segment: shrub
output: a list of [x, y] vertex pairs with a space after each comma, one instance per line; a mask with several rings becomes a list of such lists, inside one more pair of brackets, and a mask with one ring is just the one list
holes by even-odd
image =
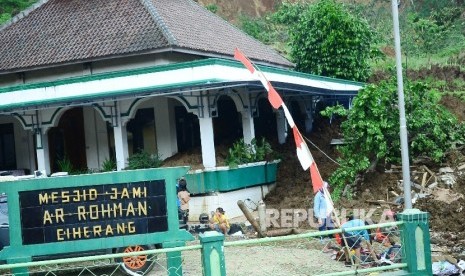
[[241, 164], [263, 161], [270, 159], [273, 152], [270, 144], [263, 138], [259, 141], [254, 138], [250, 144], [245, 143], [243, 139], [241, 139], [233, 144], [232, 148], [228, 149], [228, 155], [225, 162], [228, 166], [232, 167], [236, 167]]
[[139, 152], [134, 154], [128, 158], [128, 165], [127, 169], [136, 169], [155, 168], [160, 167], [162, 164], [162, 160], [161, 160], [159, 155], [157, 154], [149, 154], [149, 153], [145, 151], [141, 151]]
[[117, 166], [116, 161], [112, 158], [106, 158], [103, 162], [101, 171], [103, 172], [107, 172], [116, 170]]

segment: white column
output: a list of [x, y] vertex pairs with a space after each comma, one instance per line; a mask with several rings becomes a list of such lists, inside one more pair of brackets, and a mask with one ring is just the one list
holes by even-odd
[[277, 131], [278, 141], [280, 144], [284, 144], [286, 140], [287, 134], [287, 122], [283, 111], [282, 110], [278, 110], [276, 113]]
[[127, 160], [129, 156], [128, 150], [127, 135], [127, 131], [126, 126], [123, 121], [121, 117], [120, 108], [118, 102], [117, 115], [117, 126], [113, 127], [114, 132], [115, 146], [116, 161], [117, 165], [117, 170], [120, 171], [127, 167]]
[[40, 171], [44, 171], [48, 176], [51, 172], [49, 155], [48, 138], [47, 129], [42, 129], [41, 132], [35, 133], [36, 143], [37, 165], [37, 169]]
[[205, 168], [217, 167], [216, 166], [215, 148], [214, 141], [213, 122], [211, 117], [208, 116], [208, 112], [206, 112], [207, 118], [199, 118], [200, 134], [201, 138], [202, 158], [203, 164]]
[[174, 110], [170, 104], [169, 99], [164, 97], [157, 97], [155, 101], [154, 108], [157, 148], [158, 153], [161, 159], [165, 159], [172, 156], [178, 152], [176, 128]]
[[248, 110], [244, 110], [242, 113], [242, 122], [243, 134], [244, 142], [248, 144], [250, 144], [252, 140], [255, 136], [254, 127], [254, 121]]
[[126, 167], [127, 163], [127, 160], [129, 156], [128, 152], [127, 139], [127, 133], [126, 126], [117, 125], [119, 126], [115, 127], [114, 127], [115, 149], [116, 157], [117, 169], [118, 171], [122, 170]]

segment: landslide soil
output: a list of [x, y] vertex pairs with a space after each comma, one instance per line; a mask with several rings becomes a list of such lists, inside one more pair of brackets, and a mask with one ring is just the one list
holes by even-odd
[[[297, 158], [295, 146], [292, 137], [288, 137], [287, 143], [280, 145], [276, 143], [272, 144], [273, 149], [277, 152], [281, 161], [278, 168], [277, 177], [277, 184], [274, 190], [266, 196], [265, 201], [267, 208], [285, 209], [308, 209], [313, 207], [313, 193], [309, 171], [303, 171]], [[458, 258], [465, 259], [465, 229], [464, 216], [465, 198], [450, 202], [439, 201], [429, 197], [417, 201], [412, 207], [429, 212], [433, 247], [439, 247], [443, 253], [449, 253]], [[388, 173], [382, 168], [365, 174], [359, 181], [355, 188], [351, 199], [340, 199], [335, 204], [335, 208], [356, 209], [362, 209], [377, 208], [381, 210], [380, 205], [366, 202], [372, 200], [386, 200], [391, 201], [395, 198], [390, 191], [402, 194], [397, 181], [402, 180], [402, 174], [400, 168]], [[331, 174], [338, 166], [334, 161], [338, 155], [336, 148], [330, 144], [332, 139], [341, 138], [339, 121], [330, 123], [327, 119], [317, 117], [314, 123], [313, 131], [304, 137], [317, 164], [320, 173], [323, 179], [328, 179]], [[200, 148], [186, 153], [176, 155], [166, 161], [164, 166], [185, 165], [191, 165], [193, 169], [202, 168], [201, 162]], [[446, 68], [438, 73], [438, 69], [433, 67], [432, 70], [421, 70], [417, 72], [409, 72], [419, 78], [424, 78], [434, 74], [447, 80], [458, 77], [465, 81], [465, 76], [458, 67]], [[444, 163], [436, 166], [427, 165], [430, 170], [437, 173], [441, 167], [450, 167], [455, 169], [457, 165], [465, 163], [465, 147], [448, 155]], [[443, 96], [441, 103], [461, 120], [465, 121], [465, 102], [452, 96]], [[465, 195], [465, 173], [460, 176], [456, 174], [457, 180], [451, 191]], [[227, 146], [217, 144], [217, 166], [224, 165], [224, 160], [227, 154]], [[386, 77], [379, 73], [373, 76], [378, 81]], [[421, 163], [415, 162], [412, 170], [421, 166]], [[304, 229], [310, 225], [302, 225]]]

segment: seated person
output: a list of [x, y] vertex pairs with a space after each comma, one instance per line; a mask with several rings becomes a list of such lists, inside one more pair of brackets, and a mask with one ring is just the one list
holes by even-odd
[[229, 220], [228, 219], [223, 208], [219, 207], [216, 210], [216, 211], [210, 221], [210, 229], [215, 230], [226, 235], [227, 235], [228, 232], [230, 228]]
[[[347, 247], [355, 250], [356, 261], [355, 259], [356, 264], [360, 263], [361, 252], [361, 246], [363, 241], [365, 241], [372, 257], [377, 260], [376, 254], [372, 250], [370, 242], [370, 236], [367, 230], [365, 229], [361, 230], [350, 231], [344, 232], [343, 236], [344, 236], [343, 240], [346, 258], [346, 262], [350, 261], [349, 260], [349, 252], [347, 251]], [[365, 221], [356, 218], [352, 215], [348, 217], [348, 221], [342, 224], [341, 228], [344, 229], [354, 227], [358, 227], [365, 226]]]

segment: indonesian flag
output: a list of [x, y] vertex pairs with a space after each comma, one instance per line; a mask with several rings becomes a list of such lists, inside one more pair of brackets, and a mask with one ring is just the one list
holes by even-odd
[[[298, 129], [287, 107], [280, 96], [270, 83], [266, 78], [263, 73], [256, 69], [252, 63], [237, 47], [234, 54], [235, 59], [243, 63], [246, 68], [261, 82], [268, 93], [268, 99], [273, 108], [278, 109], [282, 107], [286, 118], [289, 125], [292, 129], [296, 146], [297, 156], [304, 171], [310, 168], [310, 171], [314, 194], [323, 187], [323, 182], [309, 149]], [[329, 199], [330, 200], [329, 192], [327, 192]], [[334, 206], [330, 205], [326, 206]]]
[[322, 187], [323, 189], [323, 181], [316, 165], [317, 164], [313, 162], [311, 166], [310, 167], [310, 174], [313, 186], [313, 190], [314, 194], [318, 192]]
[[295, 126], [292, 128], [296, 146], [297, 154], [297, 156], [299, 160], [304, 171], [311, 167], [312, 164], [314, 164], [314, 161], [306, 143], [304, 142], [300, 133], [297, 127]]
[[263, 73], [256, 69], [247, 57], [237, 48], [235, 49], [234, 58], [237, 60], [243, 63], [246, 68], [260, 81], [268, 92], [268, 99], [271, 104], [275, 109], [280, 109], [278, 108], [284, 104], [284, 103], [280, 96], [272, 86], [270, 82], [266, 79]]

